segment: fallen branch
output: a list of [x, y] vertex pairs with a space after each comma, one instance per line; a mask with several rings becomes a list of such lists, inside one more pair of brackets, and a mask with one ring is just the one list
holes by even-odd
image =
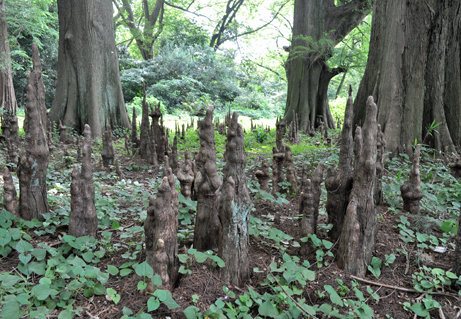
[[[411, 289], [395, 286], [379, 283], [357, 277], [353, 275], [350, 275], [350, 278], [373, 285], [380, 286], [397, 290], [406, 292], [415, 293], [420, 293], [422, 292], [414, 289]], [[458, 295], [448, 293], [438, 292], [424, 292], [434, 295], [440, 295], [450, 297], [457, 299], [459, 299]]]

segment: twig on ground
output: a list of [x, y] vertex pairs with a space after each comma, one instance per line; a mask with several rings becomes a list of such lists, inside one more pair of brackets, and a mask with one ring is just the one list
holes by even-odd
[[439, 310], [439, 313], [440, 319], [446, 319], [446, 317], [445, 317], [443, 312], [442, 309], [442, 308], [437, 309]]
[[[418, 291], [414, 289], [410, 289], [401, 287], [384, 284], [375, 282], [351, 275], [350, 276], [350, 277], [356, 280], [374, 285], [380, 286], [384, 287], [412, 293], [421, 293], [421, 291]], [[448, 293], [438, 292], [430, 292], [430, 294], [435, 295], [439, 295], [451, 297], [456, 299], [460, 299], [457, 295]]]

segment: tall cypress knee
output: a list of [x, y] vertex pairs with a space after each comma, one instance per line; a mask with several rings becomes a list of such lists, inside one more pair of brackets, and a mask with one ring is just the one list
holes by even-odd
[[[27, 121], [27, 130], [26, 135], [25, 148], [21, 153], [18, 171], [19, 182], [20, 186], [19, 215], [26, 220], [31, 220], [35, 218], [39, 220], [43, 220], [43, 214], [48, 212], [48, 207], [46, 183], [46, 176], [49, 159], [48, 160], [49, 152], [46, 134], [46, 123], [42, 120], [46, 118], [46, 110], [43, 110], [45, 94], [45, 87], [42, 80], [41, 67], [36, 44], [34, 43], [32, 49], [33, 71], [28, 73], [27, 78], [27, 101], [25, 109], [25, 121]], [[42, 116], [44, 111], [45, 111], [45, 116]]]
[[71, 212], [69, 220], [69, 234], [76, 237], [87, 236], [91, 236], [96, 237], [98, 226], [98, 220], [95, 205], [95, 191], [92, 172], [91, 159], [91, 155], [92, 149], [91, 145], [92, 141], [90, 125], [86, 124], [84, 130], [84, 141], [81, 173], [78, 169], [78, 165], [74, 165], [72, 176], [71, 191]]
[[221, 226], [218, 218], [217, 205], [217, 192], [222, 183], [221, 179], [218, 173], [216, 163], [216, 153], [214, 133], [214, 127], [212, 122], [213, 116], [213, 109], [208, 109], [203, 120], [198, 121], [198, 133], [200, 140], [200, 149], [195, 158], [196, 166], [196, 174], [194, 184], [195, 191], [197, 195], [197, 210], [194, 234], [194, 247], [199, 250], [203, 251], [216, 248], [218, 247], [219, 231]]
[[224, 170], [224, 182], [221, 195], [219, 207], [219, 217], [222, 226], [219, 239], [219, 247], [218, 254], [223, 260], [226, 266], [221, 269], [221, 277], [223, 281], [232, 285], [239, 286], [248, 278], [250, 273], [249, 264], [249, 237], [248, 228], [250, 213], [252, 205], [245, 173], [246, 160], [246, 154], [244, 148], [244, 139], [242, 127], [238, 122], [238, 116], [235, 111], [228, 127], [226, 149], [224, 155], [226, 163]]

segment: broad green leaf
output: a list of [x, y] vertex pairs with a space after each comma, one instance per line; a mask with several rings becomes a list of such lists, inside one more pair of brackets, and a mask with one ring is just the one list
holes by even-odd
[[152, 297], [148, 300], [147, 304], [148, 308], [148, 312], [155, 311], [160, 306], [160, 302], [157, 298], [153, 297]]
[[9, 232], [6, 229], [0, 228], [0, 246], [2, 246], [2, 247], [8, 244], [11, 240], [11, 236]]
[[160, 275], [157, 274], [153, 276], [152, 279], [151, 279], [154, 286], [161, 286], [162, 284], [162, 280], [160, 276]]
[[262, 316], [273, 318], [275, 318], [278, 316], [278, 312], [274, 305], [269, 301], [271, 300], [267, 300], [263, 303], [262, 303], [258, 309], [259, 314]]
[[137, 287], [138, 290], [142, 290], [146, 288], [147, 287], [147, 283], [143, 281], [139, 281]]
[[137, 275], [141, 277], [146, 277], [151, 278], [154, 274], [152, 267], [145, 261], [144, 262], [138, 265], [135, 270]]
[[50, 296], [50, 295], [53, 296], [57, 294], [58, 293], [57, 291], [46, 286], [41, 284], [34, 286], [31, 291], [35, 295], [38, 300], [44, 300]]
[[110, 274], [115, 276], [116, 275], [119, 273], [119, 270], [117, 269], [118, 268], [112, 265], [108, 265], [107, 268], [107, 269]]
[[447, 270], [446, 275], [447, 277], [451, 279], [458, 279], [458, 276], [452, 272], [448, 271]]
[[22, 305], [27, 305], [31, 302], [29, 302], [30, 295], [25, 293], [23, 293], [16, 296], [16, 301], [20, 303]]
[[97, 295], [103, 295], [105, 294], [105, 290], [104, 286], [98, 283], [94, 287], [94, 293]]
[[9, 234], [10, 234], [12, 239], [14, 240], [18, 240], [21, 236], [21, 230], [18, 228], [10, 228], [9, 230], [8, 228]]
[[21, 254], [19, 255], [19, 259], [23, 264], [27, 264], [32, 258], [31, 254], [23, 255], [25, 254]]
[[58, 319], [72, 319], [74, 316], [74, 314], [68, 309], [65, 310], [60, 312], [58, 316]]
[[33, 248], [33, 246], [29, 243], [21, 239], [16, 245], [15, 248], [19, 253], [24, 253], [32, 250]]
[[9, 288], [13, 287], [17, 282], [21, 280], [21, 278], [20, 277], [7, 274], [3, 275], [0, 275], [0, 282], [2, 283], [2, 287]]
[[86, 253], [82, 254], [83, 259], [88, 263], [90, 263], [92, 260], [94, 256], [95, 255], [91, 252], [84, 252]]
[[201, 318], [200, 311], [200, 309], [194, 306], [190, 306], [183, 311], [185, 312], [183, 312], [187, 319], [196, 319]]
[[23, 311], [20, 310], [20, 306], [18, 302], [14, 301], [9, 301], [4, 305], [0, 314], [2, 318], [15, 319], [19, 319], [23, 315]]
[[129, 269], [125, 268], [126, 269], [122, 269], [120, 272], [120, 276], [124, 277], [125, 276], [129, 275], [132, 271], [133, 270]]
[[330, 300], [335, 304], [342, 307], [344, 306], [341, 298], [337, 293], [332, 286], [328, 285], [325, 285], [324, 287], [326, 291], [330, 294]]
[[38, 261], [44, 260], [46, 256], [46, 249], [36, 248], [32, 250], [32, 254], [36, 259]]
[[322, 242], [324, 246], [326, 249], [330, 249], [333, 245], [333, 243], [324, 239], [323, 238]]

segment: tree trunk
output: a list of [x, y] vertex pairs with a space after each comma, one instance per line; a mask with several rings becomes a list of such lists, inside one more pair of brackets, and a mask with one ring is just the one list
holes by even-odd
[[[354, 125], [359, 125], [365, 118], [365, 103], [367, 96], [373, 94], [378, 105], [378, 122], [382, 127], [388, 151], [395, 155], [408, 149], [415, 141], [427, 143], [438, 150], [448, 148], [450, 152], [455, 150], [453, 145], [459, 145], [461, 137], [461, 127], [458, 120], [461, 116], [461, 63], [460, 55], [461, 3], [447, 0], [429, 0], [423, 5], [417, 0], [402, 1], [401, 0], [375, 1], [368, 62], [354, 105]], [[434, 124], [439, 124], [435, 130]]]
[[[458, 231], [456, 237], [456, 246], [454, 260], [453, 272], [459, 276], [461, 276], [461, 227], [459, 226], [458, 227]], [[458, 221], [458, 225], [460, 225], [461, 225], [461, 213], [460, 213]]]
[[[367, 267], [371, 260], [373, 250], [377, 231], [377, 216], [374, 201], [374, 188], [376, 169], [377, 137], [377, 126], [376, 119], [377, 107], [371, 96], [367, 102], [367, 116], [363, 131], [363, 149], [358, 155], [360, 163], [354, 173], [354, 184], [345, 216], [340, 238], [337, 258], [339, 267], [352, 274], [364, 277], [366, 273]], [[361, 139], [356, 139], [357, 144], [362, 143]], [[361, 150], [362, 146], [356, 149]]]
[[[285, 112], [285, 118], [290, 125], [295, 111], [298, 115], [300, 130], [305, 130], [309, 122], [314, 124], [317, 117], [321, 116], [326, 117], [327, 113], [325, 105], [325, 95], [330, 81], [333, 76], [343, 71], [342, 69], [330, 70], [325, 61], [331, 56], [334, 46], [342, 40], [351, 30], [355, 28], [370, 11], [370, 6], [366, 0], [355, 0], [343, 5], [335, 6], [334, 0], [295, 0], [292, 44], [289, 49], [290, 53], [286, 65], [286, 69], [288, 84], [287, 102]], [[327, 125], [333, 129], [333, 123], [327, 121]]]
[[10, 51], [9, 41], [7, 27], [6, 17], [4, 4], [5, 0], [2, 0], [0, 6], [0, 108], [11, 113], [16, 113], [17, 108], [17, 104], [14, 89], [12, 77], [12, 73]]
[[105, 127], [109, 126], [113, 128], [122, 127], [129, 128], [129, 121], [122, 93], [119, 70], [117, 52], [115, 44], [113, 19], [112, 14], [112, 4], [110, 0], [89, 0], [85, 1], [73, 0], [58, 0], [59, 20], [58, 78], [55, 98], [50, 111], [50, 119], [54, 122], [62, 121], [64, 125], [75, 129], [81, 134], [85, 124], [89, 124], [92, 129], [93, 136], [102, 136]]

